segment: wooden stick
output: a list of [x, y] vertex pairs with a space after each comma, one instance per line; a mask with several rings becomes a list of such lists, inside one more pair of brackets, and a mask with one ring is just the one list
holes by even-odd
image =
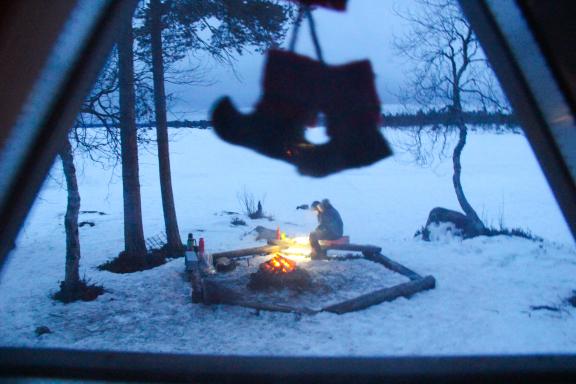
[[366, 259], [383, 265], [387, 268], [393, 271], [403, 275], [407, 277], [413, 281], [423, 279], [419, 274], [396, 262], [388, 258], [380, 253], [375, 253], [373, 254], [369, 254], [365, 255]]
[[222, 257], [226, 257], [232, 259], [247, 256], [272, 253], [281, 251], [284, 247], [277, 245], [265, 246], [250, 248], [215, 253], [212, 255], [214, 260]]
[[420, 291], [431, 289], [435, 287], [435, 279], [431, 276], [427, 276], [418, 280], [412, 281], [389, 288], [385, 288], [374, 292], [366, 294], [350, 300], [323, 308], [323, 311], [339, 314], [361, 310], [386, 301], [391, 301], [399, 297], [405, 297], [407, 298]]

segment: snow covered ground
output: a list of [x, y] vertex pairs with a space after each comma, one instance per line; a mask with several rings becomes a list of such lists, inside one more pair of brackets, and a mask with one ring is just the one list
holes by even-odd
[[[451, 163], [447, 161], [420, 169], [403, 153], [368, 168], [348, 171], [320, 180], [300, 177], [291, 166], [221, 142], [208, 130], [172, 130], [173, 182], [181, 234], [194, 233], [205, 238], [208, 250], [212, 252], [259, 244], [248, 231], [257, 225], [283, 229], [290, 235], [303, 235], [315, 227], [315, 216], [295, 207], [327, 196], [340, 211], [345, 223], [345, 232], [356, 243], [381, 245], [384, 254], [424, 275], [432, 275], [438, 280], [436, 289], [346, 315], [321, 314], [310, 316], [262, 312], [237, 307], [192, 305], [189, 285], [183, 277], [184, 261], [180, 258], [152, 270], [126, 275], [97, 271], [94, 267], [117, 255], [123, 247], [121, 182], [117, 171], [78, 158], [82, 210], [106, 212], [81, 214], [81, 221], [93, 221], [95, 225], [80, 228], [82, 247], [81, 273], [91, 280], [104, 285], [107, 292], [93, 302], [63, 305], [50, 299], [64, 272], [64, 240], [63, 217], [66, 202], [59, 163], [44, 187], [0, 277], [0, 345], [13, 346], [58, 347], [88, 349], [251, 355], [352, 355], [359, 356], [483, 354], [576, 352], [576, 310], [564, 301], [576, 287], [576, 250], [568, 229], [523, 135], [471, 133], [463, 155], [463, 185], [472, 204], [488, 224], [524, 228], [546, 239], [542, 242], [506, 237], [480, 238], [464, 241], [446, 238], [430, 244], [413, 238], [414, 231], [424, 224], [429, 210], [436, 206], [458, 208], [451, 182]], [[164, 231], [155, 155], [153, 149], [141, 150], [141, 182], [146, 237]], [[245, 190], [263, 199], [264, 210], [274, 217], [274, 221], [255, 221], [223, 211], [242, 212], [236, 195]], [[233, 227], [229, 221], [237, 216], [249, 222], [247, 227]], [[37, 336], [34, 329], [46, 325], [53, 333]], [[401, 133], [386, 131], [386, 136], [402, 140]], [[548, 306], [558, 310], [534, 309], [533, 306]]]

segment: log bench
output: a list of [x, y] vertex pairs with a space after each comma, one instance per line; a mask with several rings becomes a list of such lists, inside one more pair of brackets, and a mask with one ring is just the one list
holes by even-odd
[[243, 257], [274, 253], [278, 252], [288, 247], [288, 245], [273, 244], [264, 246], [248, 248], [236, 250], [221, 252], [212, 254], [213, 259], [215, 262], [218, 258], [225, 257], [230, 259], [234, 259]]
[[[322, 240], [320, 243], [322, 251], [335, 250], [355, 252], [359, 252], [368, 257], [370, 255], [376, 254], [381, 252], [381, 247], [370, 245], [363, 245], [347, 243], [343, 241], [326, 241]], [[271, 246], [276, 246], [280, 247], [280, 250], [287, 248], [295, 244], [289, 240], [271, 240], [267, 242]], [[254, 248], [255, 250], [259, 248]]]

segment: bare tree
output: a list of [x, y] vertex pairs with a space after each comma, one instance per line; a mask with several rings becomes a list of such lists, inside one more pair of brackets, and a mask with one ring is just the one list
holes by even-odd
[[266, 216], [263, 210], [262, 201], [264, 201], [264, 196], [260, 199], [256, 199], [253, 193], [250, 192], [249, 193], [245, 187], [242, 191], [237, 193], [237, 198], [244, 213], [245, 214], [252, 219], [260, 219], [269, 217], [271, 216]]
[[235, 54], [241, 54], [246, 46], [255, 46], [260, 49], [274, 44], [284, 36], [284, 24], [287, 20], [289, 8], [267, 0], [260, 0], [249, 3], [214, 0], [199, 2], [192, 0], [149, 0], [149, 7], [142, 7], [137, 14], [143, 21], [136, 31], [139, 44], [137, 55], [143, 63], [147, 63], [151, 69], [153, 81], [153, 93], [158, 151], [160, 183], [168, 252], [175, 254], [182, 252], [182, 244], [179, 233], [171, 179], [169, 151], [165, 81], [170, 81], [182, 84], [197, 81], [203, 74], [197, 72], [199, 68], [180, 69], [175, 72], [171, 65], [180, 61], [191, 51], [206, 51], [215, 59], [222, 62], [231, 63]]
[[[114, 47], [106, 64], [99, 75], [89, 95], [85, 97], [73, 127], [70, 137], [77, 149], [89, 156], [92, 161], [103, 163], [109, 163], [114, 167], [121, 158], [119, 90], [118, 50]], [[134, 73], [134, 85], [136, 97], [135, 114], [137, 120], [151, 120], [151, 94], [152, 88], [149, 84], [147, 73], [140, 71]], [[147, 145], [153, 141], [147, 128], [140, 125], [137, 130], [137, 141], [139, 145]]]
[[138, 151], [135, 109], [136, 104], [134, 86], [133, 32], [131, 18], [131, 14], [129, 19], [124, 23], [125, 28], [118, 41], [119, 71], [119, 98], [121, 149], [124, 213], [124, 226], [125, 250], [121, 257], [133, 266], [146, 266], [146, 253], [147, 253], [143, 229], [139, 176]]
[[95, 285], [89, 285], [86, 281], [81, 279], [79, 271], [81, 252], [79, 236], [78, 221], [81, 200], [77, 182], [76, 169], [74, 164], [73, 151], [70, 141], [67, 137], [59, 151], [59, 156], [62, 162], [62, 167], [66, 182], [67, 192], [67, 207], [64, 219], [64, 223], [66, 238], [66, 250], [65, 273], [64, 281], [60, 282], [60, 289], [54, 296], [55, 299], [65, 302], [69, 302], [77, 300], [92, 300], [104, 292], [103, 287]]
[[59, 152], [59, 156], [62, 161], [63, 172], [65, 177], [67, 189], [67, 208], [65, 216], [64, 224], [66, 236], [66, 252], [65, 275], [64, 281], [61, 285], [61, 291], [69, 293], [75, 291], [80, 283], [79, 267], [80, 259], [80, 246], [78, 226], [78, 219], [80, 207], [80, 197], [72, 152], [72, 146], [67, 138]]
[[419, 163], [426, 163], [430, 155], [429, 148], [440, 146], [441, 155], [448, 147], [449, 139], [456, 133], [457, 142], [452, 151], [453, 173], [452, 181], [458, 202], [477, 233], [483, 233], [485, 226], [465, 195], [461, 180], [462, 167], [461, 156], [467, 140], [468, 126], [463, 122], [462, 113], [465, 109], [503, 110], [507, 108], [505, 98], [474, 33], [455, 0], [417, 0], [417, 11], [398, 13], [410, 23], [410, 30], [403, 36], [396, 38], [395, 45], [398, 52], [409, 60], [410, 70], [408, 74], [408, 82], [403, 93], [404, 101], [418, 104], [422, 108], [426, 110], [438, 108], [450, 112], [450, 122], [446, 125], [416, 128], [410, 149]]
[[151, 36], [151, 45], [152, 67], [154, 87], [154, 98], [155, 110], [160, 182], [165, 226], [168, 252], [175, 254], [179, 254], [183, 252], [183, 248], [178, 226], [171, 179], [167, 120], [166, 111], [166, 94], [164, 84], [164, 68], [162, 42], [162, 31], [161, 20], [162, 12], [160, 0], [150, 0]]
[[[251, 3], [214, 0], [199, 3], [194, 0], [151, 1], [149, 8], [142, 2], [139, 12], [144, 23], [140, 23], [138, 49], [135, 55], [131, 27], [118, 44], [88, 97], [85, 99], [70, 138], [94, 161], [121, 160], [123, 174], [125, 251], [121, 255], [130, 270], [144, 265], [146, 251], [143, 232], [138, 172], [138, 144], [150, 142], [147, 129], [140, 129], [136, 123], [158, 121], [157, 140], [159, 154], [161, 187], [167, 237], [169, 248], [177, 251], [181, 246], [172, 193], [166, 115], [166, 105], [172, 98], [164, 92], [164, 82], [183, 84], [198, 84], [205, 74], [200, 65], [183, 67], [181, 61], [188, 51], [205, 50], [219, 61], [231, 63], [234, 54], [241, 54], [245, 45], [253, 45], [260, 49], [272, 45], [284, 36], [284, 23], [287, 19], [289, 7], [269, 0], [259, 0]], [[212, 38], [204, 41], [198, 33], [206, 28], [211, 32]], [[219, 27], [212, 26], [209, 21], [214, 18], [219, 18], [223, 20]], [[156, 23], [151, 23], [150, 11], [156, 6]]]

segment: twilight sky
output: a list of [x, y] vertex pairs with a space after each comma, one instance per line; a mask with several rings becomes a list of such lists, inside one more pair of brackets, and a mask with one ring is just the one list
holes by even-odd
[[[397, 103], [395, 95], [398, 85], [402, 82], [403, 69], [406, 65], [405, 59], [396, 57], [392, 48], [393, 36], [403, 33], [406, 29], [406, 22], [395, 14], [394, 9], [405, 9], [414, 5], [412, 0], [349, 0], [347, 12], [338, 12], [322, 9], [313, 12], [325, 60], [330, 64], [338, 64], [367, 58], [371, 60], [377, 79], [378, 92], [383, 103]], [[217, 98], [226, 95], [230, 95], [238, 107], [250, 109], [259, 98], [261, 73], [263, 69], [264, 57], [257, 53], [241, 55], [234, 66], [235, 71], [229, 66], [214, 63], [206, 59], [203, 64], [209, 68], [207, 76], [213, 83], [208, 86], [173, 86], [168, 89], [180, 100], [171, 108], [174, 112], [169, 119], [186, 118], [199, 113], [194, 119], [201, 118]], [[315, 57], [312, 43], [306, 22], [304, 22], [300, 32], [296, 52]]]

